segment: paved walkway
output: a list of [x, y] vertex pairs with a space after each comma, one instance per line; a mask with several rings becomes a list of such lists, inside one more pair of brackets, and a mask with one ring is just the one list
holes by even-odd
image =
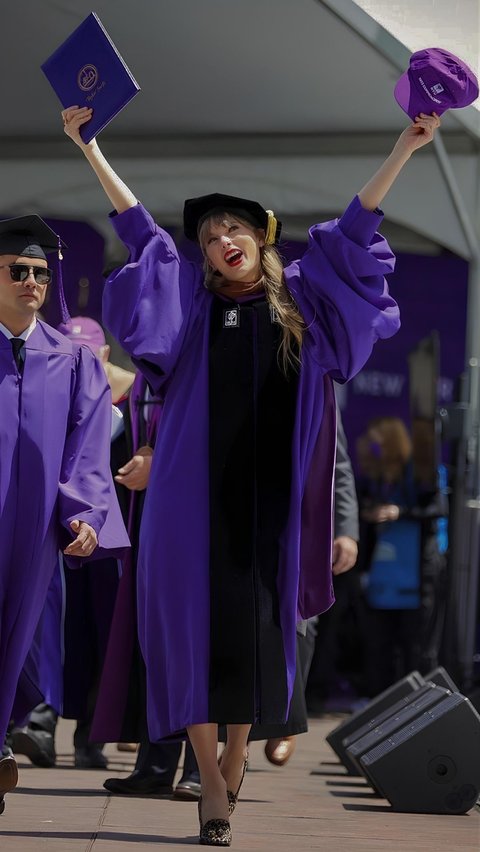
[[[232, 848], [252, 852], [267, 850], [295, 852], [314, 849], [339, 852], [480, 852], [480, 812], [476, 810], [465, 816], [447, 816], [395, 814], [385, 800], [377, 799], [362, 778], [348, 778], [324, 740], [325, 735], [339, 720], [312, 720], [310, 733], [299, 738], [296, 753], [285, 768], [272, 767], [265, 759], [261, 744], [253, 744], [251, 751], [251, 763], [242, 792], [244, 796], [232, 820], [234, 836]], [[0, 852], [151, 852], [155, 846], [164, 846], [173, 852], [197, 843], [198, 824], [195, 804], [168, 800], [109, 796], [101, 785], [105, 777], [131, 770], [134, 756], [119, 754], [113, 746], [109, 746], [110, 767], [108, 771], [74, 770], [72, 758], [72, 724], [62, 721], [57, 734], [58, 768], [45, 770], [20, 762], [20, 780], [18, 789], [7, 797], [7, 808], [0, 820]]]

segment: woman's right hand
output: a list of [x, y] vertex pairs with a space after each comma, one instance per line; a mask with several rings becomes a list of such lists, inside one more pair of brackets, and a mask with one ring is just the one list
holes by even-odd
[[83, 150], [94, 147], [95, 139], [86, 144], [83, 140], [80, 134], [80, 127], [92, 118], [93, 109], [86, 107], [70, 106], [61, 112], [64, 128], [64, 132]]

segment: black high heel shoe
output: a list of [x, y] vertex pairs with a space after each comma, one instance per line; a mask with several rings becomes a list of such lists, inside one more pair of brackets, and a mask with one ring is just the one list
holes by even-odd
[[202, 798], [200, 797], [198, 804], [198, 811], [200, 827], [199, 842], [201, 845], [220, 846], [230, 846], [232, 841], [232, 833], [229, 821], [225, 819], [210, 819], [204, 825], [202, 821], [201, 810]]

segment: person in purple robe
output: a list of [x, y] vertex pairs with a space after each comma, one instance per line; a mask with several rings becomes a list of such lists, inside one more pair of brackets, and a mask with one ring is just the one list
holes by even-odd
[[[73, 736], [75, 768], [105, 768], [108, 762], [101, 741], [91, 741], [90, 731], [100, 675], [108, 639], [119, 579], [119, 561], [110, 557], [83, 565], [80, 570], [73, 571], [59, 559], [49, 587], [44, 610], [38, 624], [31, 654], [38, 663], [38, 683], [45, 698], [32, 712], [24, 725], [14, 727], [9, 734], [8, 741], [14, 753], [27, 755], [34, 764], [43, 767], [55, 766], [55, 732], [59, 715], [78, 720]], [[110, 349], [101, 325], [90, 317], [76, 316], [58, 326], [57, 330], [75, 343], [87, 346], [102, 363], [111, 392], [112, 404], [112, 426], [110, 450], [110, 465], [113, 476], [128, 458], [122, 410], [127, 408], [129, 391], [135, 379], [135, 374], [109, 361]], [[115, 488], [123, 519], [127, 524], [128, 510], [122, 488]]]
[[103, 369], [88, 348], [76, 345], [35, 316], [43, 305], [52, 276], [45, 256], [61, 244], [56, 234], [36, 215], [0, 221], [0, 449], [0, 745], [6, 754], [0, 761], [0, 813], [4, 807], [4, 795], [16, 786], [18, 775], [16, 761], [4, 748], [6, 731], [11, 718], [22, 719], [41, 699], [35, 680], [35, 665], [25, 665], [61, 548], [72, 567], [105, 555], [122, 556], [129, 542], [119, 510], [108, 465], [111, 422], [110, 393]]
[[173, 788], [182, 750], [182, 741], [150, 743], [146, 721], [145, 678], [143, 659], [138, 645], [136, 615], [136, 596], [135, 592], [137, 543], [143, 506], [150, 473], [152, 455], [161, 421], [162, 406], [160, 400], [151, 396], [145, 377], [139, 371], [129, 395], [129, 405], [125, 413], [125, 430], [128, 434], [130, 460], [120, 468], [115, 480], [129, 494], [128, 529], [132, 546], [123, 564], [123, 571], [115, 604], [106, 657], [102, 672], [92, 726], [92, 738], [109, 742], [128, 740], [140, 743], [134, 770], [125, 778], [112, 777], [105, 780], [104, 787], [111, 793], [123, 795], [139, 795], [172, 796], [186, 800], [198, 800], [200, 793], [199, 773], [190, 743], [186, 743], [182, 776]]
[[[83, 151], [115, 209], [111, 223], [131, 253], [125, 266], [111, 275], [104, 290], [104, 321], [145, 375], [154, 393], [164, 398], [162, 428], [155, 448], [142, 521], [138, 567], [138, 631], [147, 672], [147, 709], [150, 740], [189, 734], [199, 765], [202, 791], [199, 807], [201, 844], [230, 845], [230, 818], [245, 771], [247, 739], [252, 722], [280, 723], [286, 720], [295, 673], [296, 622], [324, 611], [332, 605], [332, 486], [335, 452], [335, 403], [331, 380], [347, 381], [364, 365], [376, 340], [396, 333], [400, 316], [383, 277], [393, 269], [393, 254], [376, 230], [383, 216], [377, 207], [413, 151], [432, 140], [439, 118], [422, 114], [402, 133], [389, 157], [339, 219], [312, 227], [305, 256], [284, 269], [273, 245], [279, 236], [280, 222], [257, 202], [217, 193], [185, 201], [184, 230], [203, 249], [204, 265], [187, 260], [106, 162], [94, 139], [85, 146], [78, 130], [92, 115], [92, 109], [73, 107], [63, 111], [64, 130]], [[227, 743], [219, 764], [217, 760], [218, 723], [227, 725]]]

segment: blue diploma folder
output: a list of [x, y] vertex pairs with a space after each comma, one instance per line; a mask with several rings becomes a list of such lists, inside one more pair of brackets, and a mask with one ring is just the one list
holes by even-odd
[[92, 12], [42, 65], [42, 69], [61, 102], [64, 108], [74, 105], [93, 107], [92, 119], [81, 127], [80, 131], [83, 141], [87, 143], [99, 133], [137, 93], [140, 88], [96, 14]]

